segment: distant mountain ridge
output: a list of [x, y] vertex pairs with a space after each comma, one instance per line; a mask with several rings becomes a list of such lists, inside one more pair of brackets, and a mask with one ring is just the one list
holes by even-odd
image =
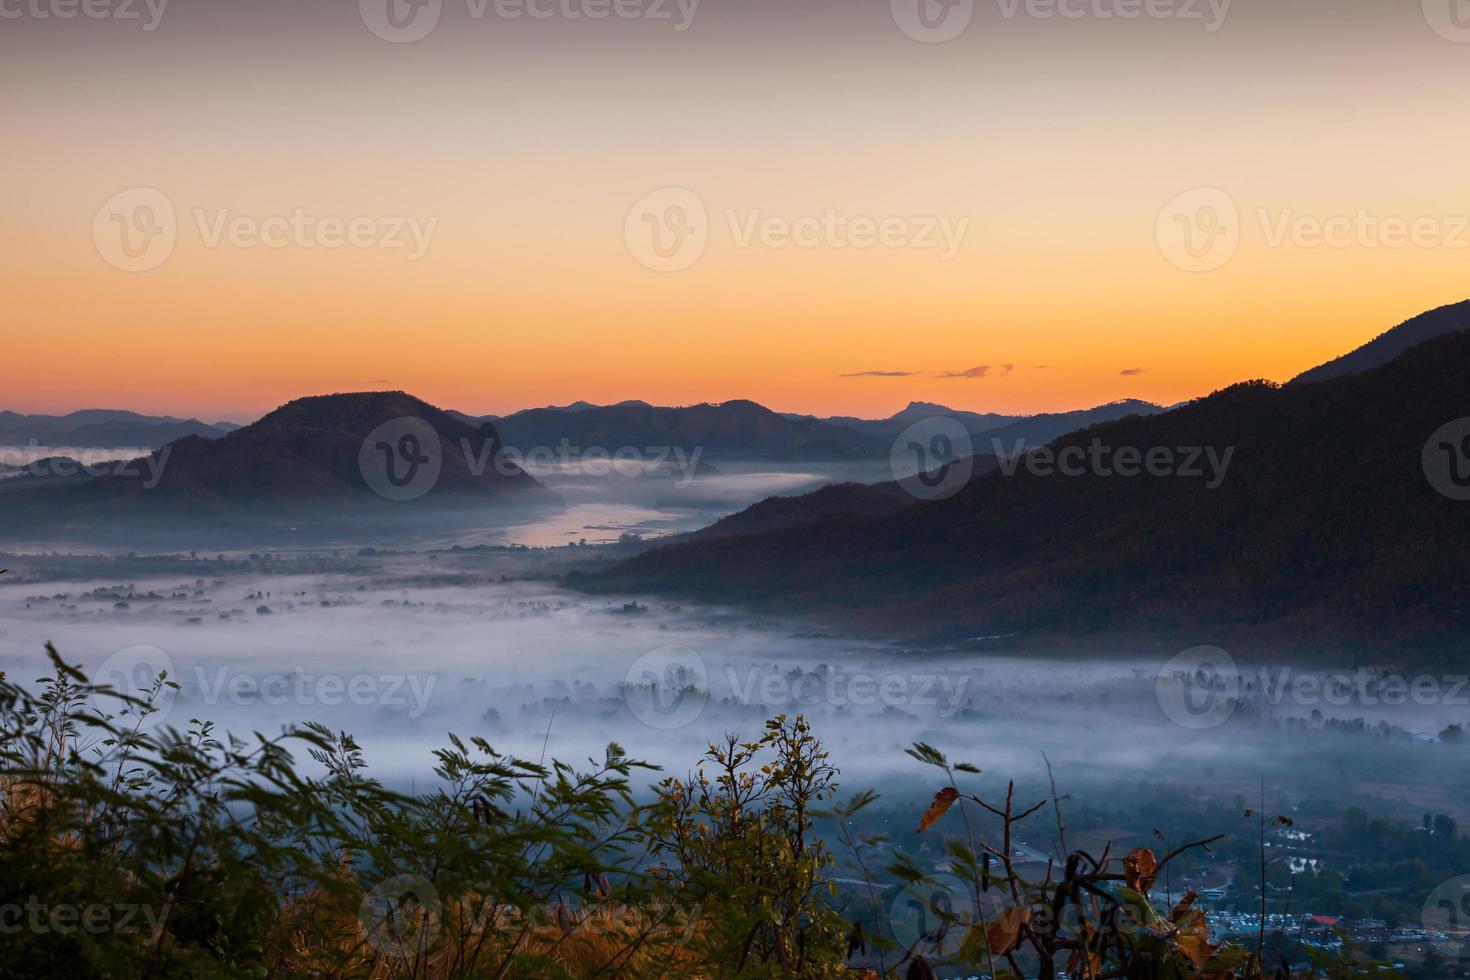
[[1011, 455], [1017, 446], [1030, 447], [1044, 445], [1062, 436], [1099, 424], [1133, 416], [1145, 417], [1167, 411], [1164, 407], [1150, 402], [1133, 399], [1126, 399], [1087, 409], [1058, 413], [1045, 413], [1017, 418], [1013, 422], [992, 428], [977, 434], [975, 452], [997, 455]]
[[62, 415], [25, 414], [0, 410], [0, 446], [29, 446], [101, 448], [158, 448], [184, 436], [216, 438], [238, 427], [230, 423], [206, 423], [194, 418], [183, 419], [171, 416], [150, 416], [125, 410], [85, 409]]
[[914, 401], [892, 416], [882, 419], [867, 419], [849, 416], [818, 417], [820, 416], [787, 414], [788, 418], [812, 420], [846, 427], [869, 434], [891, 438], [910, 425], [931, 417], [946, 416], [958, 420], [973, 434], [1015, 422], [1020, 417], [994, 413], [980, 413], [954, 409], [938, 404]]
[[524, 410], [495, 420], [505, 445], [525, 453], [540, 446], [554, 449], [565, 444], [573, 451], [597, 448], [610, 452], [629, 446], [640, 449], [665, 446], [702, 447], [706, 459], [852, 458], [872, 455], [878, 447], [874, 441], [846, 428], [814, 420], [786, 417], [749, 400], [738, 399], [721, 403], [705, 403], [684, 407], [659, 407], [636, 401], [584, 409], [554, 408]]
[[[48, 461], [0, 482], [0, 518], [27, 521], [170, 520], [205, 517], [234, 525], [308, 512], [319, 522], [363, 506], [383, 513], [383, 504], [396, 504], [398, 517], [429, 509], [436, 503], [470, 506], [535, 497], [544, 487], [509, 460], [491, 460], [498, 441], [493, 426], [474, 426], [405, 393], [394, 391], [332, 394], [295, 399], [253, 423], [216, 438], [188, 435], [142, 458], [93, 467], [89, 474], [63, 461]], [[416, 509], [383, 493], [388, 483], [374, 482], [377, 450], [368, 439], [384, 425], [401, 425], [404, 419], [415, 423], [412, 466], [432, 465], [433, 478], [414, 499]], [[383, 437], [390, 453], [399, 435], [395, 429]]]
[[[450, 409], [445, 414], [472, 427], [490, 420], [501, 430], [505, 444], [524, 452], [536, 447], [558, 448], [564, 442], [575, 449], [669, 446], [701, 447], [708, 458], [798, 459], [882, 457], [890, 452], [893, 439], [909, 425], [937, 416], [957, 419], [971, 434], [976, 452], [991, 452], [990, 443], [979, 439], [981, 435], [1034, 445], [1083, 426], [1131, 414], [1149, 414], [1163, 409], [1149, 402], [1127, 400], [1078, 411], [1021, 416], [963, 411], [932, 403], [914, 402], [889, 418], [821, 417], [775, 412], [747, 399], [674, 407], [656, 406], [640, 399], [599, 406], [586, 401], [523, 410], [507, 416], [476, 416]], [[0, 445], [96, 448], [158, 448], [190, 435], [214, 440], [242, 427], [237, 425], [111, 410], [82, 410], [62, 416], [26, 415], [0, 410]]]
[[1402, 323], [1352, 351], [1302, 373], [1291, 380], [1290, 384], [1308, 383], [1326, 380], [1371, 369], [1387, 363], [1414, 347], [1436, 337], [1470, 328], [1470, 300], [1430, 310]]
[[[524, 452], [536, 447], [615, 450], [622, 447], [682, 446], [702, 449], [706, 459], [847, 459], [887, 457], [895, 438], [909, 425], [937, 416], [957, 419], [972, 435], [975, 453], [989, 453], [991, 436], [1004, 436], [1008, 445], [1020, 441], [1027, 445], [1040, 444], [1076, 428], [1134, 414], [1151, 414], [1163, 410], [1159, 405], [1137, 400], [1125, 400], [1083, 410], [1022, 416], [969, 412], [917, 401], [887, 419], [870, 420], [840, 416], [827, 418], [774, 411], [751, 400], [737, 400], [677, 407], [655, 406], [643, 401], [624, 401], [614, 405], [582, 407], [585, 403], [520, 411], [504, 417], [485, 416], [499, 427], [506, 445]], [[459, 414], [463, 420], [478, 421], [475, 417]]]
[[974, 453], [993, 453], [998, 443], [1040, 445], [1068, 432], [1101, 422], [1136, 414], [1145, 415], [1164, 411], [1163, 407], [1150, 402], [1134, 399], [1125, 399], [1087, 409], [1064, 412], [1027, 415], [1008, 415], [997, 413], [976, 413], [927, 402], [913, 402], [889, 418], [872, 420], [842, 416], [824, 418], [788, 415], [787, 417], [813, 420], [852, 429], [871, 438], [886, 451], [892, 440], [909, 426], [930, 418], [943, 417], [959, 421], [970, 435]]
[[1050, 447], [1085, 454], [1092, 445], [1175, 451], [1207, 447], [1232, 454], [1226, 478], [1211, 490], [1204, 480], [1173, 476], [1035, 473], [1026, 466], [983, 474], [950, 499], [917, 503], [888, 514], [840, 512], [769, 530], [684, 539], [577, 582], [588, 589], [679, 594], [832, 617], [896, 636], [945, 638], [1027, 632], [1163, 635], [1201, 644], [1230, 634], [1257, 642], [1426, 644], [1453, 651], [1470, 635], [1470, 553], [1459, 545], [1470, 532], [1470, 505], [1437, 491], [1423, 470], [1427, 441], [1440, 427], [1466, 415], [1465, 391], [1470, 391], [1470, 332], [1440, 334], [1377, 368], [1309, 384], [1240, 383], [1162, 414], [1113, 421], [1065, 435]]

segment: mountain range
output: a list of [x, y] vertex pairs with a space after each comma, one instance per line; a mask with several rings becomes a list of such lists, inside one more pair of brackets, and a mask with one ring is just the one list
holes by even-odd
[[[358, 392], [295, 399], [244, 428], [97, 409], [59, 417], [0, 413], [0, 431], [46, 442], [148, 446], [170, 429], [184, 433], [144, 457], [81, 470], [64, 460], [45, 460], [0, 479], [0, 529], [197, 525], [246, 528], [456, 514], [477, 525], [485, 508], [556, 506], [560, 501], [512, 462], [490, 465], [496, 447], [703, 447], [705, 459], [870, 460], [886, 458], [897, 434], [915, 421], [944, 413], [961, 421], [974, 439], [970, 481], [949, 499], [917, 504], [896, 484], [837, 484], [797, 498], [772, 498], [618, 567], [580, 580], [586, 588], [664, 591], [850, 615], [906, 635], [1084, 628], [1107, 630], [1142, 623], [1225, 623], [1273, 629], [1417, 635], [1462, 627], [1464, 569], [1452, 547], [1466, 512], [1428, 485], [1418, 463], [1430, 434], [1463, 411], [1470, 302], [1429, 312], [1282, 386], [1250, 381], [1172, 409], [1130, 400], [1078, 412], [1016, 417], [915, 403], [885, 420], [779, 414], [748, 400], [673, 408], [633, 401], [600, 407], [578, 402], [483, 419], [435, 407], [402, 392]], [[1217, 452], [1227, 465], [1216, 484], [1185, 478], [1036, 475], [1029, 461], [1047, 442], [1051, 453], [1100, 447]], [[366, 460], [417, 452], [421, 442], [437, 445], [435, 478], [416, 507], [382, 510], [398, 490], [373, 485]], [[382, 425], [414, 419], [420, 435], [370, 438]]]
[[1352, 351], [1298, 375], [1289, 383], [1294, 384], [1326, 380], [1382, 366], [1415, 346], [1433, 338], [1470, 328], [1470, 301], [1440, 307], [1419, 315], [1391, 329]]
[[915, 402], [889, 418], [872, 420], [849, 417], [820, 417], [776, 412], [747, 399], [680, 407], [660, 407], [636, 400], [605, 406], [573, 405], [526, 410], [502, 417], [464, 418], [474, 421], [494, 421], [506, 445], [527, 453], [536, 447], [615, 450], [628, 445], [640, 449], [666, 446], [701, 447], [704, 459], [833, 460], [888, 457], [895, 438], [911, 424], [937, 415], [959, 420], [972, 435], [977, 453], [995, 444], [1042, 444], [1057, 436], [1087, 425], [1135, 414], [1146, 415], [1164, 410], [1159, 405], [1128, 399], [1080, 411], [1020, 416], [960, 411], [940, 405]]
[[1011, 415], [962, 411], [931, 403], [912, 402], [904, 409], [887, 419], [871, 420], [849, 417], [816, 418], [811, 416], [786, 416], [790, 418], [808, 419], [850, 429], [868, 436], [886, 453], [894, 438], [909, 426], [939, 415], [959, 421], [971, 435], [977, 449], [1020, 442], [1026, 445], [1043, 444], [1065, 433], [1097, 423], [1131, 415], [1149, 415], [1165, 410], [1162, 406], [1136, 399], [1125, 399], [1092, 408], [1067, 412], [1026, 415]]
[[[1248, 381], [1151, 417], [1134, 416], [1082, 429], [1055, 440], [1045, 454], [1162, 450], [1174, 460], [1173, 476], [1124, 475], [1093, 465], [1072, 476], [1020, 459], [980, 474], [949, 499], [894, 506], [886, 489], [821, 491], [832, 498], [764, 502], [707, 532], [654, 549], [609, 570], [578, 578], [583, 588], [676, 594], [830, 617], [896, 636], [948, 639], [1009, 634], [1171, 632], [1186, 645], [1242, 635], [1254, 642], [1313, 639], [1325, 644], [1385, 641], [1453, 644], [1470, 632], [1470, 556], [1460, 544], [1470, 530], [1470, 503], [1446, 495], [1426, 475], [1426, 460], [1470, 447], [1470, 420], [1464, 421], [1466, 443], [1435, 434], [1470, 413], [1470, 334], [1459, 327], [1470, 304], [1430, 315], [1448, 331], [1421, 340], [1422, 317], [1374, 341], [1372, 349], [1322, 380], [1301, 379], [1284, 386]], [[1205, 449], [1227, 463], [1218, 483], [1209, 479]], [[1191, 455], [1201, 475], [1180, 474]]]
[[[574, 450], [666, 447], [701, 448], [704, 459], [831, 460], [887, 457], [895, 437], [908, 425], [938, 415], [959, 420], [974, 437], [976, 452], [990, 448], [992, 439], [1005, 444], [1039, 444], [1080, 427], [1132, 414], [1151, 414], [1162, 410], [1158, 405], [1130, 399], [1079, 411], [1023, 416], [969, 412], [917, 401], [889, 418], [872, 420], [849, 417], [824, 418], [775, 412], [747, 399], [680, 407], [660, 407], [636, 399], [602, 406], [583, 401], [522, 411], [506, 416], [475, 416], [447, 409], [446, 414], [469, 426], [494, 423], [506, 446], [526, 453], [537, 447]], [[29, 415], [0, 411], [0, 446], [19, 446], [156, 449], [187, 436], [216, 439], [241, 427], [227, 422], [214, 423], [112, 410], [83, 410], [63, 416]]]
[[0, 446], [23, 446], [100, 448], [127, 447], [155, 449], [186, 436], [216, 438], [240, 427], [230, 422], [206, 423], [194, 418], [183, 419], [170, 416], [149, 416], [122, 410], [89, 409], [58, 416], [0, 411]]
[[235, 528], [263, 525], [339, 524], [361, 519], [424, 517], [447, 509], [475, 509], [490, 504], [549, 504], [551, 496], [539, 482], [503, 457], [492, 463], [499, 442], [493, 426], [476, 426], [402, 392], [362, 392], [308, 397], [291, 401], [251, 424], [213, 438], [190, 434], [140, 458], [94, 464], [86, 472], [64, 457], [43, 460], [0, 482], [0, 525], [33, 529], [41, 523], [219, 523]]
[[531, 409], [493, 420], [506, 446], [525, 452], [540, 447], [570, 446], [573, 452], [597, 447], [612, 452], [627, 445], [641, 450], [664, 446], [702, 447], [705, 459], [760, 458], [842, 459], [873, 455], [879, 450], [876, 442], [853, 430], [817, 420], [783, 416], [750, 400], [733, 400], [718, 404], [701, 404], [685, 407], [657, 407], [641, 402], [625, 402], [610, 406]]

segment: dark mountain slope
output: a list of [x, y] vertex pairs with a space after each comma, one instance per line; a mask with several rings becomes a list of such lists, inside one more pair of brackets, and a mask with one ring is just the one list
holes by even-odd
[[1348, 353], [1300, 374], [1289, 383], [1298, 384], [1325, 380], [1371, 369], [1387, 363], [1412, 348], [1432, 338], [1470, 328], [1470, 300], [1432, 310], [1415, 317], [1387, 331], [1368, 343]]
[[[473, 426], [402, 392], [364, 392], [302, 398], [286, 404], [256, 422], [213, 440], [190, 435], [143, 458], [96, 468], [92, 476], [46, 464], [0, 483], [0, 511], [9, 523], [40, 520], [45, 522], [216, 519], [245, 523], [310, 513], [317, 520], [357, 508], [397, 504], [400, 515], [413, 503], [426, 510], [435, 502], [464, 506], [531, 496], [545, 488], [504, 459], [499, 466], [488, 464], [487, 439], [493, 446], [494, 428]], [[363, 443], [382, 424], [405, 418], [420, 420], [439, 466], [439, 476], [414, 500], [385, 500], [368, 481], [373, 466], [363, 467]], [[370, 445], [369, 463], [376, 458]]]
[[104, 448], [121, 447], [156, 448], [188, 435], [216, 438], [230, 431], [228, 427], [207, 424], [196, 419], [181, 419], [170, 416], [148, 416], [128, 411], [91, 409], [73, 412], [63, 416], [27, 415], [6, 411], [0, 413], [0, 446], [29, 446]]
[[637, 402], [585, 409], [531, 409], [497, 421], [505, 445], [526, 453], [539, 446], [555, 449], [565, 441], [574, 451], [598, 448], [611, 452], [628, 445], [639, 449], [668, 446], [703, 447], [705, 458], [850, 458], [888, 449], [851, 430], [812, 419], [788, 418], [750, 401], [738, 400], [717, 404], [702, 404], [680, 408], [656, 407]]
[[1164, 409], [1160, 406], [1143, 400], [1127, 399], [1087, 409], [1056, 413], [1045, 413], [1027, 416], [1010, 416], [994, 413], [978, 413], [953, 409], [932, 403], [912, 402], [905, 409], [886, 419], [868, 420], [843, 416], [820, 419], [810, 416], [787, 415], [788, 418], [818, 421], [851, 429], [871, 438], [884, 452], [895, 437], [910, 425], [936, 416], [952, 418], [960, 422], [971, 435], [975, 453], [993, 453], [995, 440], [1004, 441], [1008, 446], [1020, 440], [1026, 445], [1040, 445], [1069, 432], [1102, 422], [1136, 414], [1143, 415], [1154, 414]]
[[849, 416], [822, 417], [787, 413], [784, 417], [800, 420], [815, 421], [841, 426], [871, 436], [891, 440], [910, 425], [939, 415], [956, 419], [973, 435], [1017, 421], [1021, 417], [990, 413], [979, 413], [954, 409], [938, 404], [922, 402], [911, 402], [906, 407], [888, 418], [880, 419], [866, 419]]
[[872, 485], [853, 483], [832, 484], [803, 495], [770, 497], [687, 536], [693, 538], [707, 538], [769, 531], [797, 526], [837, 515], [892, 515], [912, 505], [916, 502], [894, 482]]
[[1097, 424], [1131, 416], [1148, 416], [1164, 411], [1163, 407], [1153, 403], [1134, 399], [1127, 399], [1087, 409], [1058, 413], [1045, 413], [1018, 418], [1013, 421], [986, 431], [977, 436], [974, 446], [975, 452], [996, 455], [1012, 455], [1017, 444], [1027, 447], [1043, 445], [1066, 434]]
[[1078, 476], [988, 473], [951, 499], [915, 505], [891, 516], [839, 516], [784, 530], [684, 542], [646, 553], [586, 583], [589, 587], [675, 592], [849, 618], [875, 629], [907, 635], [996, 634], [1016, 630], [1172, 631], [1183, 639], [1206, 643], [1221, 630], [1316, 640], [1450, 641], [1470, 633], [1470, 504], [1449, 499], [1432, 488], [1420, 466], [1424, 443], [1440, 426], [1470, 412], [1470, 333], [1432, 340], [1377, 370], [1316, 384], [1280, 388], [1259, 382], [1237, 385], [1167, 413], [1112, 422], [1063, 437], [1052, 448], [1106, 446], [1234, 449], [1226, 477], [1217, 490], [1187, 476]]
[[[756, 503], [686, 537], [714, 537], [790, 528], [834, 517], [858, 515], [893, 515], [919, 502], [897, 480], [872, 484], [850, 482], [828, 485], [803, 495], [771, 497]], [[996, 468], [997, 458], [988, 454], [971, 457], [968, 471], [973, 479]]]

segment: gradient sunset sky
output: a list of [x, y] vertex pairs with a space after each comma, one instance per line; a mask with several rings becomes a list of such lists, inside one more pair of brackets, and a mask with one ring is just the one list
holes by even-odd
[[[1460, 0], [1235, 0], [1221, 22], [1205, 0], [1153, 0], [1169, 16], [1107, 17], [1131, 0], [1061, 0], [1076, 17], [1036, 16], [1041, 1], [977, 0], [967, 28], [935, 44], [904, 33], [902, 0], [702, 0], [689, 20], [676, 2], [657, 3], [670, 17], [567, 18], [598, 0], [557, 0], [551, 18], [474, 16], [469, 0], [443, 0], [437, 26], [419, 41], [397, 44], [369, 30], [372, 0], [170, 0], [152, 31], [144, 0], [133, 0], [141, 19], [42, 16], [67, 0], [0, 0], [0, 126], [6, 182], [4, 392], [0, 408], [43, 413], [102, 406], [212, 418], [248, 418], [299, 395], [392, 386], [467, 412], [499, 412], [578, 399], [678, 404], [746, 397], [785, 411], [886, 416], [913, 399], [984, 411], [1060, 411], [1131, 396], [1170, 404], [1246, 378], [1286, 379], [1426, 309], [1470, 297], [1470, 103], [1470, 5]], [[197, 216], [262, 219], [299, 210], [314, 218], [436, 221], [421, 259], [394, 248], [209, 245]], [[968, 222], [952, 259], [926, 248], [742, 245], [729, 215], [790, 221], [830, 211], [846, 219]], [[93, 231], [105, 201], [134, 187], [161, 191], [177, 212], [177, 239], [165, 262], [143, 272], [115, 268]], [[708, 244], [695, 263], [677, 272], [646, 268], [628, 239], [630, 208], [664, 188], [685, 188], [707, 209]], [[1216, 188], [1238, 207], [1238, 249], [1209, 272], [1182, 269], [1159, 234], [1167, 204], [1194, 188]], [[1420, 241], [1394, 248], [1359, 234], [1341, 246], [1270, 240], [1279, 222], [1359, 215], [1430, 223]]]

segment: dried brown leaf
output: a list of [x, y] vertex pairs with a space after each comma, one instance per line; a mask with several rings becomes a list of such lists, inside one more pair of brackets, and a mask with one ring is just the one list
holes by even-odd
[[1198, 893], [1192, 890], [1184, 895], [1171, 911], [1170, 916], [1170, 921], [1176, 923], [1183, 921], [1185, 917], [1193, 908], [1195, 902], [1198, 898]]
[[1030, 922], [1031, 910], [1007, 907], [1000, 912], [995, 921], [990, 924], [987, 930], [987, 941], [990, 952], [996, 956], [1003, 956], [1017, 948], [1020, 944], [1023, 928]]
[[1200, 968], [1213, 957], [1218, 947], [1211, 945], [1205, 935], [1192, 933], [1177, 936], [1175, 942], [1178, 948], [1190, 961], [1196, 968]]
[[1151, 890], [1157, 875], [1159, 864], [1153, 851], [1147, 848], [1136, 848], [1128, 853], [1123, 860], [1125, 880], [1128, 888], [1145, 895]]
[[918, 826], [918, 832], [923, 832], [931, 826], [946, 813], [959, 796], [958, 791], [952, 787], [945, 787], [936, 793], [933, 800], [921, 819]]

